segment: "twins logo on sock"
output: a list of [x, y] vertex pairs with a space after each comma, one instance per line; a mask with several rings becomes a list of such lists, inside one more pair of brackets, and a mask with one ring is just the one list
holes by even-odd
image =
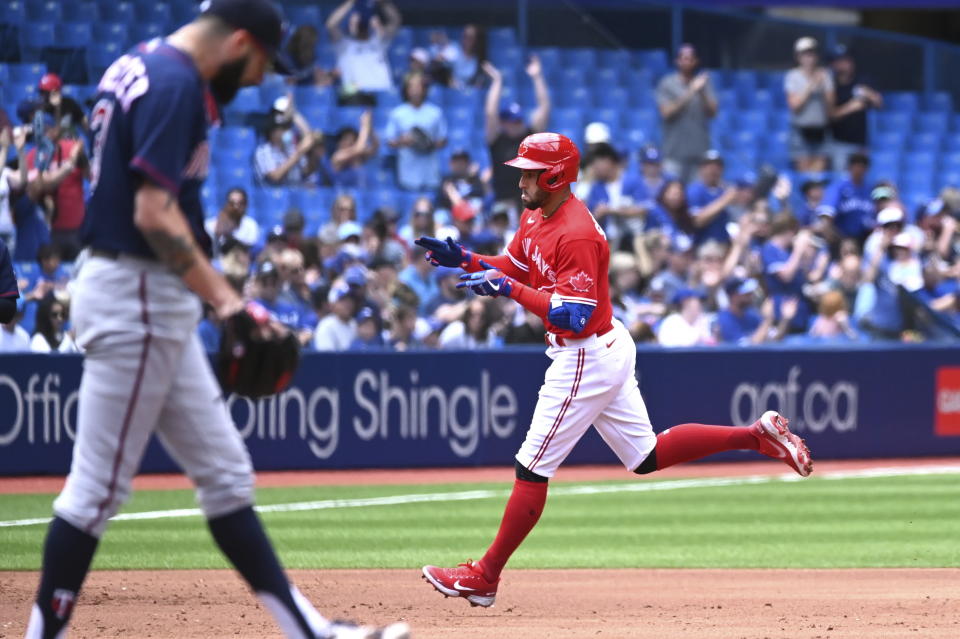
[[62, 620], [68, 617], [74, 604], [76, 596], [74, 592], [64, 589], [56, 589], [53, 594], [51, 604], [51, 608], [58, 618]]

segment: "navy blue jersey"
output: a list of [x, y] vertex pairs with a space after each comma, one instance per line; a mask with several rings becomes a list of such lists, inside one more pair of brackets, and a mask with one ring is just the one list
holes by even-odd
[[207, 128], [216, 115], [205, 81], [200, 76], [192, 59], [183, 52], [158, 39], [136, 46], [109, 67], [100, 82], [90, 120], [93, 137], [91, 193], [82, 231], [83, 243], [97, 249], [125, 253], [151, 258], [155, 255], [134, 223], [134, 202], [136, 191], [145, 179], [169, 191], [177, 200], [191, 227], [197, 243], [209, 254], [211, 244], [203, 226], [204, 219], [200, 191], [208, 170], [209, 156]]
[[4, 242], [0, 239], [0, 298], [7, 298], [9, 299], [20, 298], [16, 279], [13, 269], [9, 252]]

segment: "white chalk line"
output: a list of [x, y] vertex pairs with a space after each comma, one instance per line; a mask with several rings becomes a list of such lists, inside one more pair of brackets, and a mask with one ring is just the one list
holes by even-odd
[[[279, 513], [437, 502], [467, 501], [508, 497], [510, 489], [486, 489], [454, 492], [409, 494], [366, 498], [321, 500], [256, 506], [258, 513]], [[635, 483], [599, 485], [555, 485], [550, 488], [550, 497], [646, 492], [692, 488], [704, 488], [798, 481], [804, 479], [792, 473], [779, 475], [758, 475], [724, 478], [703, 478], [657, 481], [639, 481]], [[913, 467], [882, 467], [855, 470], [831, 471], [816, 474], [815, 478], [822, 480], [833, 480], [950, 474], [960, 474], [960, 465], [938, 465]], [[165, 510], [122, 513], [111, 518], [111, 522], [193, 517], [203, 516], [199, 508]], [[36, 518], [0, 521], [0, 527], [18, 527], [48, 524], [51, 518]]]

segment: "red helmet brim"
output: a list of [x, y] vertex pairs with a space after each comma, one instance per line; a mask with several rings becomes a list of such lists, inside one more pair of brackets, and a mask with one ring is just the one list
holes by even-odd
[[552, 165], [519, 156], [511, 160], [505, 162], [503, 164], [525, 170], [545, 170], [551, 168]]

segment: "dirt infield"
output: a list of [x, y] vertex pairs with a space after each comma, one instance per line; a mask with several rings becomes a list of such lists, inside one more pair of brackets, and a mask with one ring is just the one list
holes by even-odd
[[[960, 635], [960, 569], [894, 570], [645, 570], [507, 571], [497, 605], [489, 609], [471, 608], [463, 601], [444, 599], [419, 579], [418, 571], [292, 571], [299, 588], [329, 616], [382, 622], [402, 618], [412, 625], [417, 639], [464, 637], [480, 639], [582, 639], [590, 637], [633, 638], [786, 639], [897, 638], [954, 639]], [[71, 638], [137, 637], [150, 638], [224, 637], [259, 638], [280, 636], [267, 614], [248, 593], [238, 578], [227, 571], [92, 572], [76, 610]], [[36, 584], [35, 573], [0, 573], [0, 637], [21, 637]]]
[[[514, 467], [501, 467], [410, 469], [342, 470], [257, 472], [257, 487], [327, 485], [426, 484], [466, 482], [513, 482]], [[774, 461], [747, 461], [743, 462], [699, 463], [681, 465], [663, 470], [645, 477], [656, 480], [701, 477], [726, 477], [752, 475], [771, 475], [792, 472], [781, 463]], [[815, 472], [948, 465], [960, 463], [959, 457], [930, 457], [930, 458], [828, 461], [815, 461]], [[561, 467], [553, 482], [573, 481], [636, 480], [637, 476], [616, 465]], [[57, 493], [62, 488], [65, 478], [54, 476], [34, 477], [0, 477], [0, 494]], [[140, 475], [134, 479], [133, 490], [189, 489], [191, 485], [188, 479], [181, 474]]]

